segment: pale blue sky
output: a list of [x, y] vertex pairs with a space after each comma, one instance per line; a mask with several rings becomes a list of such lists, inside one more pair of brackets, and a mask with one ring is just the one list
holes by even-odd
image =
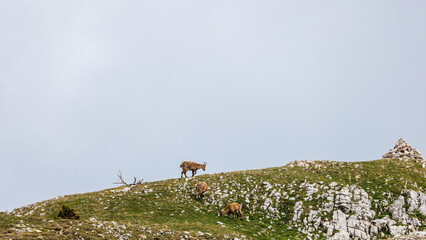
[[402, 136], [419, 151], [426, 151], [426, 46], [426, 1], [221, 1], [0, 1], [0, 159], [3, 172], [0, 176], [0, 187], [3, 193], [0, 202], [0, 211], [62, 195], [99, 190], [112, 187], [120, 168], [125, 178], [140, 177], [148, 181], [179, 177], [181, 160], [208, 161], [206, 173], [281, 166], [293, 160], [314, 159], [350, 161], [379, 159]]

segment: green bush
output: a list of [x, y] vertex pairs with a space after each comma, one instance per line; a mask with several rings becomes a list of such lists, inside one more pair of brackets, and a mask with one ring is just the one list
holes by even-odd
[[69, 219], [73, 219], [77, 220], [80, 219], [80, 215], [75, 212], [75, 209], [71, 208], [70, 207], [66, 205], [62, 205], [62, 206], [58, 213], [58, 218]]

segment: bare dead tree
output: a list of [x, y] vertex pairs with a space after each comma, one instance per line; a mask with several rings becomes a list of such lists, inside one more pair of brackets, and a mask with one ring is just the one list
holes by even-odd
[[142, 185], [143, 181], [143, 179], [137, 180], [136, 176], [135, 178], [134, 176], [134, 181], [133, 183], [129, 183], [125, 182], [125, 181], [122, 175], [121, 170], [119, 170], [119, 174], [116, 175], [118, 176], [120, 181], [119, 182], [115, 182], [112, 184], [123, 184], [127, 186]]

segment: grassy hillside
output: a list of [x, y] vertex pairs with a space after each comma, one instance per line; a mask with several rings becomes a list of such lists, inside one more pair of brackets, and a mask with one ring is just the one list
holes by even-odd
[[[358, 162], [306, 161], [294, 162], [282, 167], [202, 175], [185, 179], [174, 179], [145, 183], [141, 186], [130, 188], [125, 186], [94, 192], [60, 197], [16, 209], [10, 214], [0, 213], [0, 239], [42, 238], [75, 239], [101, 238], [110, 239], [224, 239], [228, 238], [275, 239], [304, 239], [310, 231], [311, 238], [325, 239], [325, 230], [320, 226], [315, 229], [307, 230], [302, 221], [293, 220], [296, 202], [303, 201], [301, 219], [307, 219], [309, 211], [321, 208], [326, 200], [323, 196], [331, 187], [341, 189], [346, 186], [356, 186], [367, 192], [371, 199], [371, 208], [376, 212], [374, 219], [389, 215], [386, 208], [406, 189], [425, 192], [426, 186], [426, 170], [419, 161], [382, 159], [377, 161]], [[234, 201], [243, 205], [244, 221], [218, 216], [219, 209]], [[73, 208], [82, 216], [80, 220], [54, 219], [63, 203]], [[206, 182], [210, 187], [202, 200], [195, 200], [195, 184], [201, 181]], [[414, 216], [420, 220], [419, 230], [424, 230], [426, 221], [424, 216], [418, 213]], [[332, 219], [331, 213], [320, 212], [321, 219]], [[265, 203], [266, 199], [274, 203], [270, 209]], [[388, 233], [384, 233], [382, 238], [389, 237]], [[316, 189], [312, 194], [311, 189]]]

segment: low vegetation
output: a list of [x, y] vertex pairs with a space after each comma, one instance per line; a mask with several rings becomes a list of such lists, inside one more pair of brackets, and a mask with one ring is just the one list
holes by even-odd
[[67, 219], [71, 219], [78, 220], [80, 219], [80, 215], [75, 212], [75, 209], [71, 208], [70, 207], [66, 205], [62, 205], [61, 208], [58, 213], [57, 218]]

